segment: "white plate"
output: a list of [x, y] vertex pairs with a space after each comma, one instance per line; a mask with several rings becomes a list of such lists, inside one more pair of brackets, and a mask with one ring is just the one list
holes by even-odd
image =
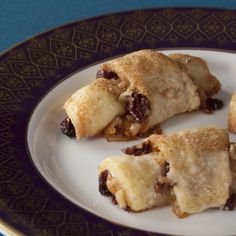
[[[110, 199], [100, 195], [98, 191], [98, 183], [97, 168], [100, 162], [106, 157], [110, 155], [117, 155], [121, 154], [121, 149], [135, 143], [139, 143], [141, 141], [117, 143], [110, 143], [103, 139], [98, 138], [82, 139], [78, 141], [68, 138], [60, 132], [59, 123], [66, 116], [62, 108], [64, 102], [72, 93], [94, 80], [99, 65], [94, 65], [71, 76], [51, 90], [39, 104], [32, 115], [28, 128], [27, 138], [29, 150], [33, 161], [37, 169], [50, 184], [64, 196], [77, 205], [103, 218], [116, 223], [135, 228], [154, 232], [171, 234], [186, 235], [202, 235], [206, 236], [210, 235], [219, 236], [236, 234], [236, 211], [228, 212], [216, 210], [211, 210], [190, 216], [184, 219], [178, 219], [172, 212], [170, 207], [157, 208], [141, 213], [129, 213], [122, 210], [117, 206], [112, 205]], [[208, 62], [210, 70], [222, 82], [222, 89], [220, 93], [214, 96], [223, 100], [225, 104], [224, 108], [211, 115], [207, 115], [198, 111], [191, 113], [178, 115], [170, 119], [161, 125], [165, 133], [176, 131], [187, 128], [211, 125], [216, 125], [227, 128], [227, 120], [228, 104], [232, 93], [236, 88], [236, 54], [218, 51], [198, 50], [170, 50], [163, 53], [177, 52], [200, 56]], [[231, 141], [236, 141], [236, 136], [231, 136]]]

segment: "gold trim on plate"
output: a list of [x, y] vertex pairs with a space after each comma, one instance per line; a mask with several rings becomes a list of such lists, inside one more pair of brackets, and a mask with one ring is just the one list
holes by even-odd
[[25, 236], [25, 234], [20, 233], [20, 232], [8, 224], [2, 220], [0, 218], [0, 232], [2, 232], [6, 233], [6, 236]]

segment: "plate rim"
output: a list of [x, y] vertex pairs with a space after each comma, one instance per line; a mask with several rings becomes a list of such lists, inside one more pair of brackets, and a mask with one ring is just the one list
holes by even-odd
[[146, 8], [139, 8], [130, 10], [122, 11], [115, 11], [107, 13], [95, 15], [96, 16], [87, 17], [75, 20], [70, 21], [64, 24], [59, 24], [58, 26], [52, 27], [44, 31], [35, 34], [14, 44], [13, 45], [8, 47], [1, 52], [0, 53], [0, 59], [10, 52], [11, 51], [16, 49], [24, 44], [29, 42], [29, 41], [37, 38], [51, 32], [52, 31], [60, 29], [64, 27], [68, 27], [69, 26], [77, 23], [83, 21], [95, 20], [101, 18], [109, 16], [123, 14], [127, 14], [138, 11], [142, 11], [163, 10], [167, 9], [180, 10], [184, 10], [197, 9], [213, 11], [236, 11], [236, 7], [235, 9], [226, 8], [214, 7], [189, 7], [169, 6], [167, 7], [158, 7], [150, 8], [152, 7]]
[[[50, 183], [47, 178], [43, 176], [43, 175], [39, 170], [36, 165], [31, 154], [30, 155], [29, 145], [27, 141], [29, 132], [29, 126], [33, 115], [35, 111], [40, 104], [48, 95], [50, 93], [59, 85], [71, 77], [80, 72], [92, 66], [94, 66], [101, 63], [101, 62], [105, 61], [122, 56], [123, 55], [116, 55], [114, 57], [95, 62], [90, 65], [80, 69], [67, 76], [60, 81], [54, 85], [44, 94], [43, 95], [41, 99], [37, 101], [37, 102], [32, 110], [31, 114], [29, 117], [25, 134], [25, 139], [26, 149], [28, 154], [28, 158], [31, 163], [33, 167], [48, 186], [52, 188], [62, 197], [66, 200], [70, 202], [77, 207], [83, 209], [88, 212], [113, 224], [119, 225], [119, 226], [128, 228], [133, 229], [132, 227], [130, 227], [121, 223], [113, 221], [112, 219], [105, 218], [99, 215], [98, 213], [94, 212], [86, 207], [77, 204], [72, 200], [65, 196], [55, 187], [51, 184]], [[187, 47], [189, 48], [182, 47], [180, 48], [161, 48], [155, 49], [153, 50], [157, 50], [161, 52], [166, 51], [180, 51], [184, 50], [201, 51], [220, 52], [224, 53], [235, 54], [235, 51], [231, 50], [225, 50], [206, 48], [200, 49], [202, 48]], [[161, 235], [166, 236], [170, 235], [171, 236], [181, 236], [178, 234], [172, 233], [171, 235], [167, 233], [162, 233], [161, 231]], [[154, 231], [146, 230], [145, 231], [150, 233], [153, 234], [158, 234]], [[136, 227], [138, 228], [134, 228], [135, 229], [142, 231], [143, 229]]]

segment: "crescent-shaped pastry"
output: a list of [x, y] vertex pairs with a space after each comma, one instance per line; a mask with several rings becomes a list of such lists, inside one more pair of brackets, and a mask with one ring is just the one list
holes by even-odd
[[119, 101], [119, 97], [120, 91], [114, 92], [119, 89], [116, 81], [109, 81], [106, 79], [101, 78], [75, 92], [66, 102], [64, 105], [65, 110], [73, 125], [75, 129], [76, 138], [94, 136], [101, 132], [114, 118], [123, 114], [124, 108], [124, 104]]
[[106, 170], [108, 178], [102, 182], [103, 186], [116, 198], [118, 196], [117, 201], [120, 207], [124, 208], [128, 207], [132, 210], [136, 211], [148, 209], [155, 206], [160, 206], [169, 202], [177, 216], [181, 218], [191, 214], [200, 212], [210, 208], [219, 208], [224, 206], [227, 201], [232, 180], [229, 158], [229, 138], [226, 130], [213, 127], [208, 128], [201, 128], [179, 131], [181, 132], [165, 135], [152, 135], [142, 144], [131, 147], [124, 150], [127, 156], [106, 158], [101, 164], [99, 168], [100, 177]]
[[[215, 82], [217, 89], [212, 89], [213, 83], [216, 79], [211, 76], [205, 63], [199, 59], [192, 59], [200, 69], [192, 72], [186, 71], [181, 65], [164, 54], [151, 50], [140, 50], [112, 60], [102, 64], [100, 69], [97, 74], [97, 80], [79, 90], [68, 99], [64, 106], [66, 112], [70, 120], [74, 127], [77, 140], [81, 137], [88, 137], [97, 135], [104, 136], [109, 140], [127, 140], [146, 135], [159, 124], [177, 113], [188, 112], [199, 109], [201, 101], [201, 92], [208, 95], [219, 89], [219, 82]], [[210, 87], [207, 91], [207, 83], [211, 83]], [[204, 82], [195, 83], [196, 80], [206, 81]], [[201, 68], [204, 68], [205, 72], [201, 72]]]

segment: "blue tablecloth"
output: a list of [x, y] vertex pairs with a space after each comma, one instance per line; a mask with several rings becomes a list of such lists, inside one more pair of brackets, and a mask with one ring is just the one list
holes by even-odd
[[216, 0], [212, 1], [208, 0], [190, 0], [192, 1], [184, 0], [120, 0], [116, 1], [112, 0], [72, 0], [68, 1], [62, 0], [39, 0], [41, 1], [33, 0], [0, 0], [0, 53], [15, 45], [15, 44], [42, 32], [46, 31], [57, 26], [73, 21], [108, 13], [114, 12], [125, 11], [135, 9], [158, 7], [204, 7], [236, 9], [236, 0], [228, 0], [224, 1], [220, 0]]

